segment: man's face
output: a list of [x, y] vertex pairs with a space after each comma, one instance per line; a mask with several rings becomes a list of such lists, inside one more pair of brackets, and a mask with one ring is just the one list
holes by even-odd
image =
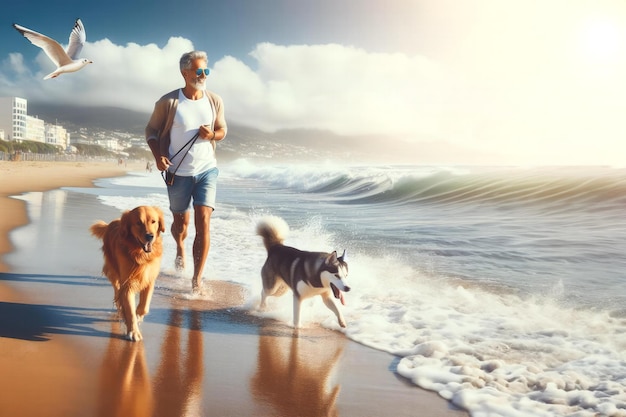
[[183, 70], [183, 75], [187, 86], [194, 88], [196, 90], [205, 90], [205, 83], [207, 75], [205, 70], [207, 70], [207, 61], [200, 59], [192, 60], [192, 64], [190, 68]]

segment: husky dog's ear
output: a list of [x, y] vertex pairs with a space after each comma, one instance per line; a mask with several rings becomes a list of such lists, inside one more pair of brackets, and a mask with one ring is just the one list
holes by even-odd
[[343, 254], [337, 259], [341, 262], [347, 262], [347, 254], [345, 248], [343, 251]]
[[326, 264], [329, 265], [335, 264], [337, 261], [337, 253], [338, 252], [334, 251], [326, 258]]

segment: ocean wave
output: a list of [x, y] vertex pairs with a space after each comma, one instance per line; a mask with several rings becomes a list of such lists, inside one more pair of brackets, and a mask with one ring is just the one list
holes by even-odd
[[575, 205], [588, 205], [591, 209], [626, 203], [626, 169], [578, 167], [568, 168], [561, 167], [528, 169], [518, 168], [462, 168], [409, 166], [381, 167], [314, 165], [270, 166], [254, 165], [240, 161], [231, 168], [235, 174], [251, 179], [263, 180], [271, 187], [288, 189], [301, 193], [313, 193], [347, 204], [416, 204], [441, 205], [484, 204], [505, 206], [509, 204], [561, 207]]

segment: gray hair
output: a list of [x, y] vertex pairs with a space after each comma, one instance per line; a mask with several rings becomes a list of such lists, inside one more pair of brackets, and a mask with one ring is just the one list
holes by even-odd
[[190, 69], [192, 65], [192, 61], [198, 59], [202, 59], [208, 63], [208, 58], [206, 52], [202, 51], [192, 51], [186, 53], [182, 55], [179, 62], [180, 70], [186, 69]]

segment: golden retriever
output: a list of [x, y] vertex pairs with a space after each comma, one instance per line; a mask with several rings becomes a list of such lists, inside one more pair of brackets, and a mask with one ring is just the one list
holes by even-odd
[[[140, 206], [123, 213], [120, 219], [114, 220], [108, 224], [103, 221], [98, 221], [90, 227], [91, 234], [103, 240], [102, 250], [104, 257], [103, 273], [110, 281], [114, 289], [114, 301], [126, 324], [127, 338], [132, 341], [138, 341], [142, 339], [138, 324], [148, 313], [156, 279], [159, 274], [163, 250], [161, 233], [165, 232], [165, 225], [163, 212], [158, 207], [146, 206]], [[139, 292], [139, 304], [135, 307], [135, 296]]]

